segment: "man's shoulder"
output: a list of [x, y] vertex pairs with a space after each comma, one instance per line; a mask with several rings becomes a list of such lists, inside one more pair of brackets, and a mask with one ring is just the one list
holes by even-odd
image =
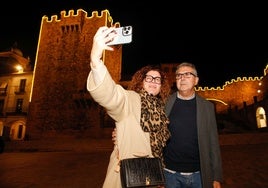
[[201, 101], [204, 101], [206, 103], [213, 103], [210, 101], [206, 98], [198, 94], [196, 94], [196, 98]]
[[174, 92], [170, 94], [167, 100], [168, 102], [175, 99], [177, 95], [177, 92]]
[[212, 102], [205, 98], [197, 94], [196, 95], [196, 100], [201, 102], [205, 104], [210, 106], [214, 106], [214, 104]]
[[170, 94], [168, 98], [168, 99], [175, 98], [173, 97], [177, 96], [177, 92], [174, 92]]

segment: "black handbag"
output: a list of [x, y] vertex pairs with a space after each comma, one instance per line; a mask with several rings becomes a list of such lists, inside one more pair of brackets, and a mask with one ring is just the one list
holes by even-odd
[[165, 181], [163, 169], [160, 158], [154, 158], [140, 157], [138, 158], [134, 158], [124, 159], [120, 161], [120, 173], [122, 185], [123, 188], [145, 187], [152, 187], [163, 186], [165, 183]]

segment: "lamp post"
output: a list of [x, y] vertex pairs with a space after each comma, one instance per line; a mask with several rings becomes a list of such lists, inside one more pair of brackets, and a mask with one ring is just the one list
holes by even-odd
[[23, 73], [23, 67], [21, 65], [17, 65], [16, 68], [18, 71], [18, 73]]

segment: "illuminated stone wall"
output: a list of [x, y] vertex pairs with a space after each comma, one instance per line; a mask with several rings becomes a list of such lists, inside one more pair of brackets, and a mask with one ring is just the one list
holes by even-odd
[[[27, 124], [29, 133], [33, 135], [35, 131], [55, 130], [59, 131], [68, 128], [81, 130], [90, 129], [96, 130], [96, 135], [101, 134], [99, 129], [101, 123], [100, 110], [99, 106], [92, 101], [86, 89], [86, 81], [90, 68], [90, 53], [94, 34], [100, 26], [119, 26], [118, 22], [114, 24], [108, 10], [101, 11], [101, 13], [94, 11], [88, 16], [87, 12], [79, 8], [76, 13], [71, 9], [67, 15], [66, 11], [61, 11], [60, 16], [54, 15], [49, 19], [47, 16], [43, 16], [40, 29], [34, 75], [34, 80]], [[119, 46], [113, 53], [109, 52], [104, 53], [103, 59], [115, 80], [119, 82], [121, 73], [121, 60], [122, 48]]]
[[[258, 78], [259, 77], [254, 77], [244, 78], [246, 77], [242, 78], [233, 79], [229, 82], [228, 80], [222, 87], [212, 88], [207, 88], [209, 87], [202, 88], [200, 87], [196, 89], [198, 93], [209, 100], [211, 100], [216, 106], [217, 113], [218, 112], [227, 112], [229, 108], [230, 109], [238, 108], [239, 109], [243, 108], [245, 104], [249, 105], [254, 103], [254, 97], [259, 101], [263, 99], [263, 96], [264, 92], [267, 92], [264, 87], [262, 77]], [[259, 91], [260, 93], [257, 92]]]

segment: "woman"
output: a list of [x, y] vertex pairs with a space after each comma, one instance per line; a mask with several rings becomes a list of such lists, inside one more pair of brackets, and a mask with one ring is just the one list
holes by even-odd
[[162, 159], [162, 150], [170, 136], [167, 126], [168, 122], [168, 119], [164, 111], [164, 104], [170, 92], [170, 88], [166, 79], [166, 75], [157, 67], [151, 66], [146, 66], [142, 68], [133, 75], [132, 82], [128, 90], [119, 85], [114, 82], [102, 60], [101, 60], [104, 50], [114, 51], [112, 47], [107, 45], [117, 35], [112, 27], [110, 28], [104, 26], [99, 28], [94, 37], [91, 53], [91, 70], [88, 77], [87, 84], [87, 88], [94, 100], [106, 109], [108, 114], [116, 121], [116, 129], [117, 141], [111, 155], [103, 188], [122, 188], [121, 184], [119, 168], [119, 162], [121, 159], [146, 156], [151, 157], [158, 157]]

